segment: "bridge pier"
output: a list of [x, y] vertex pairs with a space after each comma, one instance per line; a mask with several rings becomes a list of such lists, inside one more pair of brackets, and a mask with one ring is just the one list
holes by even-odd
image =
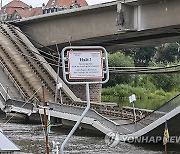
[[[102, 84], [93, 84], [91, 85], [90, 86], [90, 100], [93, 102], [101, 102], [101, 98]], [[69, 85], [70, 89], [74, 92], [75, 95], [83, 101], [86, 101], [86, 97], [85, 92], [86, 94], [85, 85]]]

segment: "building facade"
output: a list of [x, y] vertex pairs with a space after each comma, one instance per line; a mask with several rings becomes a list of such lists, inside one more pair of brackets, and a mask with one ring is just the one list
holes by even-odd
[[34, 8], [32, 6], [25, 3], [20, 0], [13, 0], [1, 8], [0, 13], [0, 21], [4, 21], [5, 22], [17, 20], [25, 18], [39, 15], [56, 12], [65, 10], [70, 9], [76, 8], [88, 5], [86, 1], [84, 0], [49, 0], [47, 4], [45, 5], [43, 2], [42, 7], [38, 7]]
[[81, 7], [86, 6], [88, 5], [86, 1], [84, 0], [49, 0], [47, 4], [42, 6], [43, 10], [43, 14], [51, 13], [65, 10], [70, 9]]

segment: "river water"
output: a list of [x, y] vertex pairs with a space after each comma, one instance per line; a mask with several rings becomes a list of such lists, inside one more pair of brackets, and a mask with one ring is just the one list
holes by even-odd
[[[83, 130], [79, 130], [75, 135], [73, 135], [65, 148], [65, 153], [72, 154], [121, 154], [119, 153], [126, 154], [163, 154], [163, 150], [164, 148], [162, 144], [144, 144], [146, 145], [138, 144], [140, 145], [135, 144], [131, 144], [122, 142], [118, 144], [118, 145], [114, 147], [110, 147], [106, 144], [103, 136], [91, 136], [91, 132], [84, 132]], [[45, 153], [45, 142], [44, 135], [42, 129], [42, 125], [36, 124], [14, 123], [9, 123], [5, 124], [6, 120], [2, 120], [5, 118], [1, 115], [0, 116], [0, 125], [2, 128], [5, 134], [19, 146], [23, 154], [24, 153], [41, 154]], [[62, 143], [68, 133], [70, 129], [59, 127], [54, 127], [49, 137], [50, 148], [52, 149], [52, 141], [58, 142]], [[168, 149], [169, 151], [168, 153], [176, 154], [180, 153], [180, 146], [178, 145], [168, 145]]]

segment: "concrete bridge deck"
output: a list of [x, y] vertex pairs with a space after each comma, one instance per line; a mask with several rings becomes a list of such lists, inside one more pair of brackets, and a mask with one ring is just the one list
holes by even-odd
[[[74, 45], [101, 45], [105, 46], [118, 45], [118, 47], [134, 47], [149, 44], [158, 44], [164, 42], [178, 40], [180, 37], [180, 19], [179, 14], [180, 1], [176, 0], [167, 0], [163, 3], [159, 0], [148, 1], [130, 0], [125, 3], [121, 2], [119, 3], [111, 3], [83, 8], [30, 18], [15, 23], [26, 33], [45, 46], [52, 46], [57, 43], [60, 48], [70, 42]], [[64, 104], [54, 104], [53, 101], [55, 93], [55, 88], [56, 74], [44, 58], [40, 56], [38, 51], [28, 39], [14, 27], [2, 23], [0, 30], [0, 48], [1, 52], [0, 57], [2, 67], [10, 78], [16, 88], [18, 93], [26, 100], [35, 92], [43, 81], [45, 84], [45, 93], [51, 108], [53, 108], [52, 112], [52, 116], [62, 119], [76, 121], [83, 109], [85, 105], [69, 88], [59, 77], [63, 84], [63, 88]], [[93, 104], [91, 109], [81, 123], [90, 125], [104, 133], [114, 131], [127, 136], [129, 135], [139, 137], [143, 135], [154, 134], [163, 134], [163, 124], [167, 119], [169, 124], [177, 121], [179, 117], [179, 95], [166, 104], [166, 111], [163, 105], [159, 110], [155, 111], [148, 116], [144, 115], [145, 118], [140, 118], [135, 125], [131, 121], [133, 116], [131, 112], [114, 108], [112, 110], [101, 105]], [[35, 107], [31, 103], [32, 109], [27, 106], [21, 106], [22, 103], [9, 103], [4, 109], [6, 113], [17, 112], [26, 116], [30, 116], [38, 111], [43, 115], [43, 110]], [[35, 100], [41, 100], [41, 94], [38, 93]], [[175, 126], [171, 125], [169, 129], [179, 128], [179, 124]], [[178, 135], [180, 131], [173, 131]], [[1, 92], [3, 97], [7, 94]], [[122, 21], [122, 14], [124, 17], [124, 21]], [[42, 62], [42, 63], [35, 61], [35, 59]], [[35, 43], [37, 47], [41, 46]], [[112, 120], [119, 118], [121, 120]], [[5, 101], [8, 102], [7, 98]]]
[[[22, 99], [26, 100], [32, 96], [34, 92], [36, 92], [42, 85], [44, 82], [45, 95], [49, 101], [54, 102], [55, 91], [56, 87], [56, 82], [57, 76], [54, 70], [40, 54], [39, 52], [23, 34], [16, 28], [5, 24], [1, 24], [0, 29], [0, 47], [1, 55], [0, 53], [1, 66], [4, 71], [6, 75], [11, 81], [21, 95]], [[64, 101], [66, 100], [65, 98], [70, 99], [66, 101], [80, 101], [63, 81], [59, 76], [59, 82], [63, 83], [62, 93], [62, 97], [64, 97]], [[37, 100], [41, 100], [41, 91], [38, 91], [36, 97]]]
[[[179, 136], [180, 134], [179, 128], [180, 126], [178, 122], [180, 115], [180, 94], [175, 97], [157, 109], [140, 119], [135, 123], [132, 121], [133, 117], [133, 111], [128, 113], [124, 113], [125, 118], [123, 120], [123, 116], [117, 121], [112, 118], [107, 118], [107, 114], [103, 115], [98, 111], [97, 111], [92, 108], [89, 110], [82, 122], [81, 128], [86, 128], [90, 129], [94, 128], [105, 134], [111, 132], [115, 132], [120, 134], [120, 141], [127, 141], [133, 137], [137, 139], [138, 138], [144, 136], [163, 136], [164, 130], [164, 124], [167, 120], [168, 124], [168, 128], [171, 136]], [[57, 118], [62, 119], [62, 123], [67, 125], [68, 124], [72, 124], [79, 119], [80, 116], [84, 109], [84, 106], [78, 106], [61, 104], [49, 103], [49, 107], [52, 118]], [[19, 109], [22, 107], [17, 108], [17, 103], [15, 100], [12, 107], [12, 103], [8, 103], [13, 100], [8, 100], [7, 105], [5, 111], [10, 112], [12, 111], [22, 113]], [[44, 112], [42, 108], [30, 107], [25, 108], [31, 112], [30, 116], [37, 112], [41, 114]], [[128, 114], [131, 114], [128, 119], [126, 119]], [[11, 111], [7, 109], [11, 107]], [[144, 111], [140, 109], [136, 111]]]
[[69, 46], [69, 41], [73, 46], [78, 45], [98, 45], [110, 48], [116, 50], [123, 48], [137, 47], [149, 45], [159, 45], [163, 43], [179, 41], [180, 37], [180, 18], [179, 14], [180, 6], [180, 0], [168, 0], [164, 1], [160, 0], [119, 0], [118, 2], [114, 2], [85, 7], [69, 10], [23, 19], [19, 21], [15, 21], [14, 24], [18, 26], [22, 31], [28, 35], [34, 40], [35, 40], [41, 44], [36, 44], [33, 40], [34, 45], [39, 48], [43, 48], [41, 45], [48, 47], [55, 47], [56, 42], [60, 50], [65, 46]]
[[[38, 51], [31, 43], [21, 32], [18, 28], [7, 24], [1, 24], [0, 29], [0, 64], [2, 71], [1, 71], [3, 79], [1, 79], [3, 84], [0, 89], [1, 95], [3, 101], [0, 102], [1, 109], [8, 114], [13, 113], [19, 114], [23, 117], [29, 116], [32, 114], [36, 113], [38, 109], [33, 110], [33, 106], [35, 106], [41, 102], [41, 92], [40, 88], [43, 81], [44, 84], [46, 101], [52, 103], [55, 112], [54, 117], [59, 117], [55, 114], [58, 114], [63, 105], [63, 111], [66, 111], [70, 121], [75, 110], [79, 110], [78, 117], [81, 112], [81, 107], [85, 107], [85, 102], [76, 97], [76, 96], [63, 81], [59, 76], [59, 80], [63, 85], [61, 99], [59, 94], [57, 103], [61, 103], [64, 105], [53, 104], [54, 100], [56, 86], [56, 82], [57, 76], [53, 69], [48, 63], [40, 54]], [[91, 108], [96, 116], [100, 118], [101, 116], [105, 115], [108, 122], [108, 118], [120, 118], [124, 120], [128, 119], [132, 119], [133, 115], [130, 111], [122, 110], [113, 104], [109, 105], [104, 105], [96, 103], [91, 103]], [[12, 85], [14, 91], [7, 90], [8, 86], [10, 89], [10, 85], [5, 84], [8, 83]], [[25, 103], [22, 103], [24, 99]], [[71, 107], [73, 110], [69, 110]], [[17, 94], [16, 97], [13, 95]], [[143, 113], [147, 114], [146, 112]], [[60, 100], [63, 99], [63, 101]], [[31, 104], [28, 103], [31, 102]]]

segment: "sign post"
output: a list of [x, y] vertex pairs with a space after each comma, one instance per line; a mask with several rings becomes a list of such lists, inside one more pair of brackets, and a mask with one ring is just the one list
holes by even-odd
[[136, 120], [136, 115], [135, 108], [134, 104], [136, 100], [136, 98], [135, 94], [132, 94], [129, 98], [130, 103], [132, 103], [133, 107], [134, 117], [134, 121], [136, 125], [137, 118]]
[[63, 87], [62, 83], [59, 82], [57, 85], [57, 89], [59, 90], [60, 94], [60, 96], [61, 100], [60, 100], [62, 105], [63, 102], [62, 97], [61, 87], [62, 88]]
[[94, 46], [80, 46], [78, 47], [72, 46], [68, 47], [66, 47], [62, 50], [61, 57], [62, 57], [63, 75], [64, 80], [69, 84], [85, 84], [86, 86], [86, 95], [87, 105], [84, 111], [62, 144], [60, 150], [60, 154], [64, 154], [64, 148], [66, 144], [75, 131], [76, 130], [90, 108], [90, 98], [89, 85], [92, 84], [101, 84], [106, 83], [109, 79], [109, 72], [108, 65], [107, 52], [104, 47]]

